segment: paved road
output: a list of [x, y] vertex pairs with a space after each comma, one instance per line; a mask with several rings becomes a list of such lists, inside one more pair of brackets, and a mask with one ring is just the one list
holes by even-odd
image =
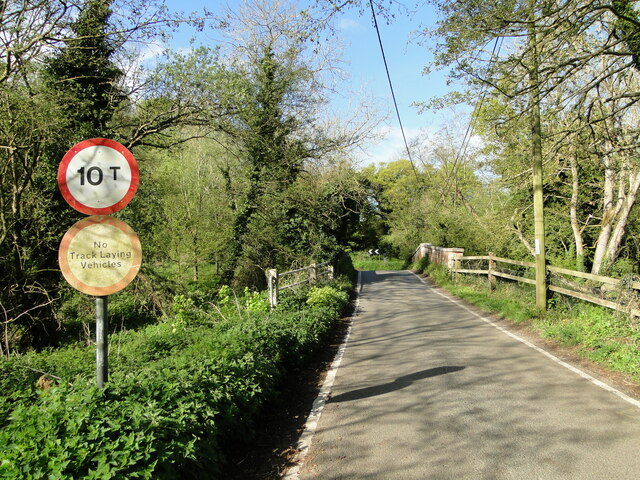
[[439, 294], [408, 272], [363, 272], [363, 287], [360, 300], [361, 313], [354, 321], [351, 337], [335, 380], [332, 396], [324, 409], [300, 475], [300, 479], [385, 479], [519, 479], [640, 479], [640, 409], [592, 383], [497, 329]]

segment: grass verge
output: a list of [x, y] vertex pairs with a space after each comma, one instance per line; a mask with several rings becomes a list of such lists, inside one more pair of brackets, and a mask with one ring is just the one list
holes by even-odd
[[395, 258], [388, 258], [383, 255], [369, 255], [368, 252], [354, 252], [350, 254], [355, 270], [373, 271], [396, 270], [403, 270], [407, 268], [406, 262], [403, 260]]

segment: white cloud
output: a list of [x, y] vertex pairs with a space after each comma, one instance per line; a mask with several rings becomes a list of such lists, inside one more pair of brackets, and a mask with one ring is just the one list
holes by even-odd
[[148, 65], [157, 63], [157, 59], [163, 55], [167, 50], [166, 46], [155, 43], [145, 44], [140, 47], [138, 51], [138, 62], [141, 64]]
[[[356, 161], [360, 164], [365, 165], [372, 164], [387, 163], [402, 159], [408, 159], [407, 152], [401, 130], [399, 126], [386, 126], [381, 126], [378, 133], [381, 139], [370, 143], [364, 146], [362, 151], [357, 157]], [[405, 134], [410, 147], [413, 140], [417, 137], [422, 137], [430, 134], [426, 129], [409, 128], [405, 128]], [[412, 151], [412, 157], [416, 154]]]
[[338, 23], [337, 26], [338, 29], [343, 32], [358, 31], [362, 30], [363, 26], [358, 22], [352, 19], [346, 18], [341, 18]]

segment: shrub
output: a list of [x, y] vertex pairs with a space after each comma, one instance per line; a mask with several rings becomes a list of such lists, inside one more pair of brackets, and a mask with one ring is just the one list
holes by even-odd
[[339, 277], [340, 276], [345, 276], [354, 284], [357, 280], [357, 271], [354, 266], [351, 256], [347, 252], [341, 251], [336, 254], [333, 262], [335, 266], [335, 275]]
[[450, 275], [448, 270], [446, 266], [441, 265], [428, 263], [427, 267], [423, 272], [431, 278], [438, 284], [443, 286], [450, 283]]
[[324, 286], [322, 287], [313, 287], [310, 291], [306, 302], [308, 306], [327, 309], [331, 311], [335, 314], [339, 314], [348, 302], [348, 295], [344, 292], [330, 286]]
[[[0, 478], [138, 478], [142, 479], [217, 478], [225, 457], [225, 447], [251, 435], [254, 423], [266, 401], [277, 394], [278, 383], [287, 369], [300, 365], [319, 347], [347, 300], [347, 294], [336, 288], [325, 286], [311, 289], [304, 310], [264, 312], [261, 306], [252, 311], [255, 305], [262, 305], [262, 295], [251, 293], [245, 295], [244, 312], [233, 299], [234, 314], [203, 326], [201, 319], [213, 317], [197, 306], [192, 298], [177, 295], [171, 308], [172, 314], [166, 321], [137, 331], [121, 332], [111, 340], [110, 379], [105, 389], [96, 389], [93, 378], [95, 369], [93, 348], [75, 348], [31, 354], [0, 361], [0, 464]], [[42, 370], [60, 377], [44, 390], [34, 387]]]
[[423, 257], [419, 260], [411, 265], [411, 270], [413, 270], [419, 273], [424, 273], [430, 265], [430, 261], [428, 256], [424, 256], [426, 257]]
[[176, 295], [171, 306], [171, 311], [173, 315], [172, 323], [175, 332], [175, 328], [185, 327], [193, 322], [198, 316], [199, 311], [196, 308], [194, 300], [183, 295]]
[[218, 291], [216, 304], [223, 314], [223, 316], [232, 315], [240, 310], [245, 310], [248, 312], [265, 312], [269, 311], [270, 307], [269, 301], [266, 292], [251, 291], [248, 287], [244, 288], [242, 295], [238, 295], [229, 285], [223, 285]]
[[345, 276], [340, 276], [330, 281], [327, 285], [328, 285], [342, 292], [349, 293], [353, 287], [353, 283], [349, 277]]
[[268, 298], [265, 293], [261, 293], [254, 291], [250, 291], [248, 287], [245, 287], [243, 301], [244, 299], [244, 305], [247, 311], [252, 312], [265, 312], [269, 311], [270, 307]]
[[280, 291], [278, 298], [277, 310], [290, 312], [300, 310], [306, 307], [306, 303], [310, 288], [309, 284], [304, 284], [299, 287]]

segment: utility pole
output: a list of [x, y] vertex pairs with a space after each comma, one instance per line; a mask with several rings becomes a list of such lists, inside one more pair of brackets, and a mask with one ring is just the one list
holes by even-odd
[[538, 50], [535, 13], [535, 0], [531, 0], [530, 5], [529, 50], [531, 58], [531, 64], [529, 70], [530, 92], [530, 121], [532, 141], [533, 184], [535, 252], [536, 274], [536, 306], [545, 311], [547, 307], [546, 253], [545, 246], [544, 200], [543, 191], [543, 160], [540, 103], [540, 96]]

